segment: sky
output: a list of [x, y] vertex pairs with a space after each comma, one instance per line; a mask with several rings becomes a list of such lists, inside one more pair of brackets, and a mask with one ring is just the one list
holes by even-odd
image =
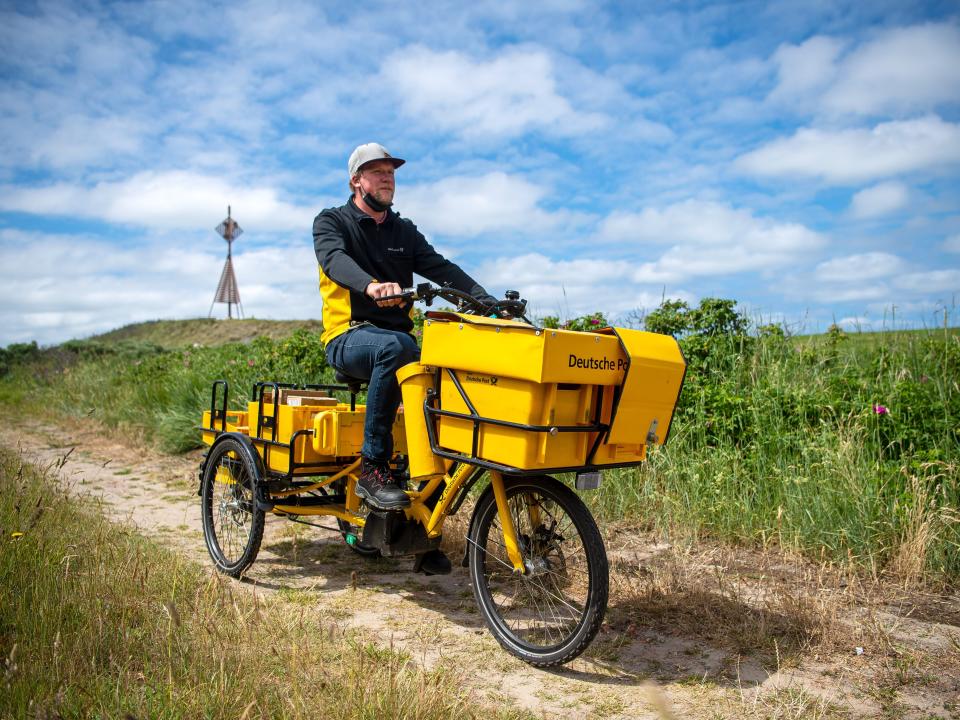
[[150, 319], [226, 317], [227, 306], [212, 303], [227, 247], [214, 230], [230, 208], [245, 233], [234, 243], [234, 265], [246, 318], [320, 318], [321, 308], [311, 226], [318, 211], [347, 201], [347, 158], [356, 145], [374, 140], [408, 161], [397, 173], [396, 210], [416, 223], [430, 242], [496, 295], [519, 289], [534, 316], [572, 317], [600, 310], [619, 324], [632, 324], [666, 299], [730, 298], [756, 323], [780, 322], [792, 333], [822, 332], [833, 323], [861, 331], [960, 323], [960, 6], [954, 1], [775, 0], [732, 2], [590, 2], [575, 0], [436, 2], [229, 2], [21, 2], [0, 1], [0, 346], [34, 340], [45, 346]]

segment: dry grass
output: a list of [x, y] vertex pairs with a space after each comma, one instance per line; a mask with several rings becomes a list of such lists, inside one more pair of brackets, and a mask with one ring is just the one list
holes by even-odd
[[182, 558], [106, 521], [57, 489], [52, 469], [41, 472], [4, 450], [0, 460], [0, 717], [269, 718], [312, 718], [322, 715], [350, 718], [525, 717], [525, 713], [484, 707], [464, 690], [455, 670], [422, 670], [402, 653], [380, 646], [361, 633], [345, 630], [334, 617], [304, 606], [300, 598], [277, 594], [266, 598], [220, 576], [202, 571]]
[[800, 656], [855, 645], [858, 633], [843, 619], [851, 597], [845, 593], [824, 590], [824, 575], [792, 558], [781, 558], [795, 565], [772, 564], [767, 554], [751, 554], [760, 564], [743, 565], [743, 552], [718, 548], [700, 553], [670, 548], [641, 562], [631, 562], [629, 554], [620, 556], [613, 563], [610, 624], [629, 632], [639, 626], [656, 627], [680, 636], [705, 640], [717, 647], [728, 648], [741, 655], [759, 655], [776, 664], [796, 662]]
[[928, 587], [932, 580], [928, 568], [932, 565], [930, 557], [934, 547], [942, 542], [942, 536], [952, 527], [960, 523], [960, 512], [955, 508], [941, 502], [936, 496], [951, 480], [955, 483], [960, 471], [960, 467], [946, 463], [926, 463], [924, 468], [938, 470], [924, 478], [909, 474], [910, 495], [914, 501], [906, 508], [906, 517], [899, 543], [892, 553], [891, 560], [884, 569], [884, 576], [909, 589], [918, 589]]

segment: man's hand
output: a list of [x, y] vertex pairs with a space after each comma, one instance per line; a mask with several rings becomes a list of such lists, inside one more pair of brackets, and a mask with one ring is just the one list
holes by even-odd
[[378, 283], [372, 282], [365, 288], [365, 294], [375, 301], [379, 307], [386, 307], [397, 306], [405, 304], [404, 300], [400, 298], [391, 299], [382, 301], [377, 299], [385, 296], [398, 295], [403, 292], [402, 288], [396, 283]]

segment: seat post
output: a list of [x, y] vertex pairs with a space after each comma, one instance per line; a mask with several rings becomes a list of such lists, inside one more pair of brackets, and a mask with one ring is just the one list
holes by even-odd
[[336, 383], [345, 385], [350, 393], [350, 406], [351, 412], [355, 412], [356, 408], [356, 397], [362, 389], [363, 385], [366, 381], [347, 375], [339, 371], [335, 371], [335, 376], [334, 378]]

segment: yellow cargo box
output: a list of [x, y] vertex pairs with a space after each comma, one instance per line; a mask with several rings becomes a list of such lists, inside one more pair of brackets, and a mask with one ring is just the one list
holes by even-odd
[[[521, 322], [447, 313], [431, 313], [424, 325], [423, 351], [420, 362], [425, 365], [452, 368], [543, 383], [583, 383], [609, 385], [619, 385], [629, 362], [616, 336], [556, 329], [540, 329]], [[673, 338], [658, 335], [675, 344]]]
[[[596, 385], [559, 386], [555, 383], [545, 384], [468, 372], [459, 372], [456, 378], [478, 416], [529, 426], [549, 427], [590, 426]], [[476, 453], [478, 457], [497, 463], [527, 469], [554, 467], [570, 467], [583, 464], [592, 435], [587, 432], [535, 432], [519, 428], [491, 423], [482, 423], [478, 433]], [[467, 453], [473, 453], [473, 420], [441, 416], [439, 423], [439, 442], [441, 446]], [[440, 406], [443, 410], [466, 414], [472, 414], [452, 377], [442, 372], [440, 386]]]
[[[606, 328], [596, 333], [543, 329], [517, 322], [444, 313], [431, 314], [424, 325], [424, 350], [419, 367], [435, 365], [439, 392], [430, 402], [438, 449], [526, 471], [640, 463], [645, 458], [647, 444], [664, 444], [685, 374], [685, 361], [673, 337], [625, 329]], [[434, 467], [413, 457], [423, 449], [411, 448], [411, 467]], [[405, 403], [409, 394], [403, 383]], [[412, 378], [423, 373], [407, 372]]]
[[[348, 405], [342, 405], [335, 409], [318, 413], [313, 420], [313, 428], [312, 449], [317, 456], [326, 459], [333, 457], [346, 457], [360, 455], [363, 443], [365, 416], [365, 406], [359, 404], [355, 411], [351, 412]], [[398, 454], [407, 454], [407, 449], [404, 416], [402, 408], [398, 413], [392, 428], [394, 452]]]
[[[271, 403], [263, 403], [263, 417], [258, 435], [256, 420], [259, 409], [259, 401], [251, 401], [247, 408], [251, 422], [249, 433], [251, 437], [274, 441], [286, 445], [291, 445], [290, 449], [264, 450], [262, 445], [257, 443], [267, 467], [272, 470], [285, 473], [289, 470], [291, 461], [297, 465], [328, 464], [332, 458], [347, 457], [358, 455], [362, 447], [365, 415], [365, 406], [357, 405], [355, 410], [351, 412], [349, 405], [341, 403], [335, 407], [279, 405], [275, 418], [275, 406]], [[396, 453], [406, 453], [405, 436], [401, 412], [394, 424], [394, 448]], [[272, 425], [275, 420], [278, 430], [274, 436]]]
[[[247, 422], [247, 411], [236, 411], [228, 410], [226, 413], [226, 422], [224, 428], [225, 432], [238, 432], [247, 433], [248, 429]], [[211, 414], [209, 410], [204, 410], [202, 420], [202, 441], [208, 445], [212, 444], [216, 437], [216, 433], [210, 430], [211, 424]], [[213, 429], [217, 431], [221, 430], [221, 421], [218, 419], [214, 421]]]

